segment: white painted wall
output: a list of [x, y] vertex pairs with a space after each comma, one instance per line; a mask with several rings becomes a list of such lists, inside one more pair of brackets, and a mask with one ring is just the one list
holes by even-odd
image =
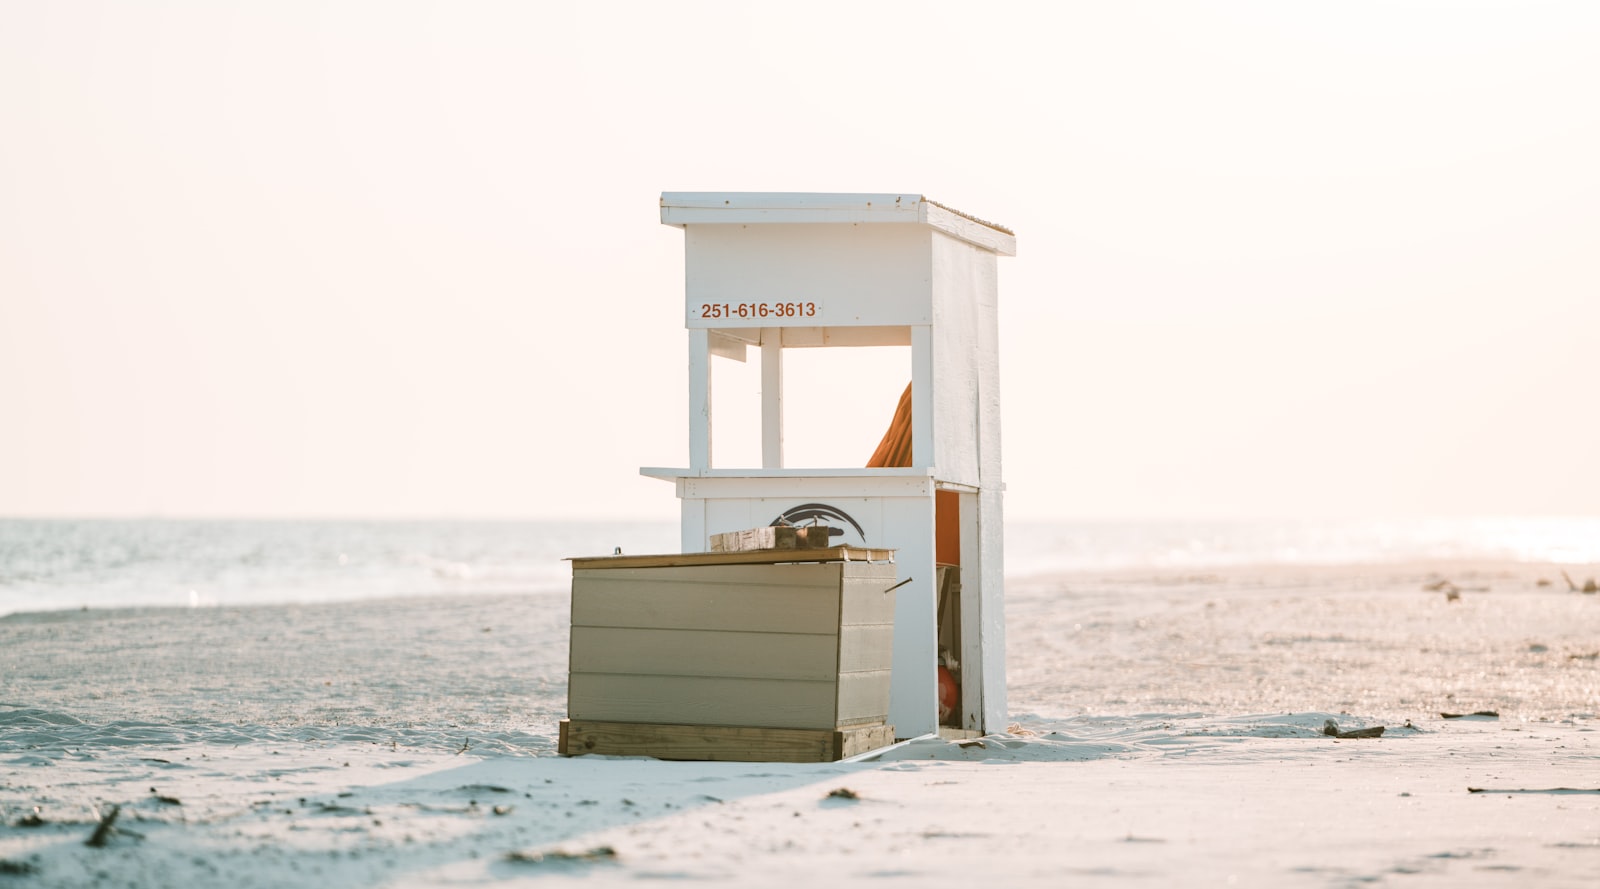
[[[826, 327], [927, 324], [932, 317], [928, 228], [916, 225], [836, 225], [791, 223], [770, 225], [724, 225], [694, 224], [685, 226], [686, 258], [685, 320], [690, 328], [821, 326]], [[759, 302], [816, 302], [820, 312], [815, 316], [750, 318], [703, 318], [702, 306]]]

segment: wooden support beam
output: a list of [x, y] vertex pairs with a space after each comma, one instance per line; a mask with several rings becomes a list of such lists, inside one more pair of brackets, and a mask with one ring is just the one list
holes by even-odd
[[761, 350], [762, 464], [763, 468], [782, 468], [784, 464], [783, 453], [783, 409], [782, 328], [768, 328], [763, 330]]
[[593, 754], [620, 756], [646, 756], [670, 760], [761, 762], [832, 762], [894, 744], [894, 726], [878, 724], [827, 730], [807, 730], [610, 722], [566, 719], [559, 723], [559, 754], [566, 756]]

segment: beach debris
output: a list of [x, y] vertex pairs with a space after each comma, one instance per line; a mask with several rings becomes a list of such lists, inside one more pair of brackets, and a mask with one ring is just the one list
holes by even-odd
[[470, 747], [470, 738], [468, 738], [463, 740], [461, 747], [457, 750], [455, 755], [460, 755], [465, 753]]
[[1498, 719], [1500, 714], [1496, 711], [1488, 710], [1482, 710], [1467, 714], [1459, 713], [1440, 712], [1440, 716], [1445, 719], [1477, 718], [1487, 718]]
[[457, 792], [466, 792], [471, 793], [475, 792], [504, 794], [513, 792], [510, 788], [498, 785], [490, 784], [475, 783], [473, 784], [463, 785], [457, 788]]
[[494, 805], [492, 809], [493, 814], [497, 816], [503, 816], [508, 815], [514, 811], [514, 807], [509, 805]]
[[1435, 581], [1423, 585], [1422, 589], [1431, 592], [1444, 592], [1448, 603], [1459, 601], [1462, 588], [1445, 578], [1441, 578]]
[[516, 863], [537, 864], [592, 863], [614, 861], [618, 856], [614, 848], [608, 845], [603, 845], [581, 852], [571, 852], [560, 849], [536, 852], [514, 851], [505, 854], [505, 860]]
[[1546, 788], [1478, 788], [1469, 786], [1466, 790], [1471, 793], [1540, 794], [1600, 794], [1600, 788], [1570, 788], [1566, 787]]
[[1568, 585], [1570, 592], [1580, 592], [1588, 594], [1592, 594], [1600, 592], [1600, 587], [1594, 578], [1587, 578], [1581, 587], [1576, 583], [1572, 579], [1565, 570], [1561, 570], [1561, 575]]
[[832, 799], [857, 800], [860, 798], [857, 792], [847, 787], [840, 787], [830, 791], [825, 798]]
[[1541, 577], [1536, 580], [1535, 585], [1538, 587], [1547, 587], [1552, 585], [1552, 582], [1547, 578]]
[[1476, 586], [1465, 586], [1459, 585], [1448, 579], [1442, 577], [1423, 585], [1422, 590], [1432, 592], [1444, 592], [1448, 602], [1459, 601], [1461, 592], [1490, 592], [1490, 587], [1486, 585]]
[[1346, 731], [1340, 730], [1336, 721], [1328, 718], [1325, 722], [1322, 734], [1340, 739], [1364, 739], [1381, 737], [1385, 730], [1384, 726], [1378, 726]]
[[0, 876], [26, 876], [33, 875], [37, 869], [34, 865], [28, 862], [0, 859]]
[[42, 817], [40, 807], [35, 806], [30, 813], [15, 821], [13, 826], [29, 828], [41, 827], [48, 823]]
[[100, 818], [98, 824], [89, 838], [85, 841], [85, 845], [94, 848], [101, 848], [107, 845], [113, 835], [120, 832], [113, 826], [120, 813], [120, 806], [113, 803]]
[[1568, 654], [1568, 660], [1593, 660], [1600, 659], [1600, 650], [1595, 652], [1579, 653]]

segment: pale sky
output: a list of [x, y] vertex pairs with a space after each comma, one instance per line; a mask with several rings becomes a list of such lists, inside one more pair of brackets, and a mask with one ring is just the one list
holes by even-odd
[[[1016, 230], [1019, 255], [1001, 261], [1002, 382], [1007, 516], [1017, 519], [1600, 514], [1600, 493], [1600, 5], [1587, 3], [953, 3], [123, 2], [0, 2], [0, 516], [124, 516], [673, 518], [672, 487], [637, 472], [688, 460], [682, 231], [658, 223], [661, 191], [915, 192]], [[886, 426], [906, 373], [873, 384], [790, 412], [790, 436], [860, 466]]]

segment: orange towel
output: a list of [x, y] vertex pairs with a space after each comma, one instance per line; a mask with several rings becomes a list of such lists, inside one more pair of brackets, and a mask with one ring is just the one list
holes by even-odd
[[867, 468], [894, 467], [912, 467], [912, 387], [909, 383], [900, 398], [890, 425], [877, 448], [867, 463]]
[[[877, 448], [867, 464], [867, 468], [898, 467], [912, 467], [912, 386], [908, 384], [899, 401], [890, 425]], [[935, 516], [936, 534], [936, 560], [940, 565], [960, 565], [959, 502], [957, 492], [950, 490], [938, 490], [936, 494]]]

